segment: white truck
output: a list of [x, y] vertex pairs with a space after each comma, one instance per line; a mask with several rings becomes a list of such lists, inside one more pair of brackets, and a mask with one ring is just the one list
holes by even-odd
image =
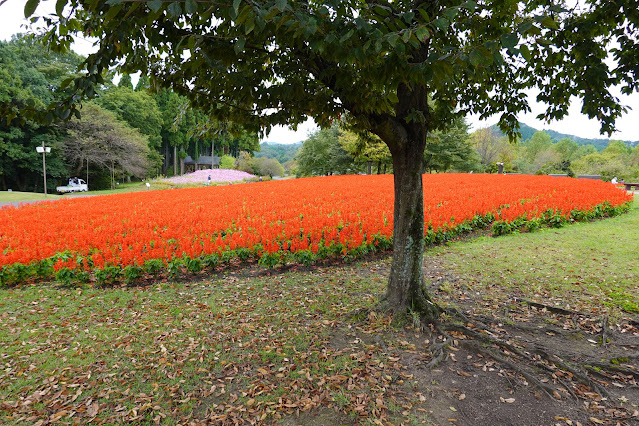
[[67, 186], [59, 186], [56, 188], [57, 192], [64, 194], [65, 193], [80, 192], [84, 192], [88, 191], [88, 186], [84, 180], [76, 178], [70, 178]]

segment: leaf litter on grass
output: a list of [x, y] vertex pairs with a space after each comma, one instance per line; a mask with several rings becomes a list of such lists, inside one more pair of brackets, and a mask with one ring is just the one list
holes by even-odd
[[[0, 395], [0, 417], [3, 423], [91, 423], [154, 422], [164, 424], [207, 421], [216, 423], [292, 421], [319, 408], [336, 421], [350, 423], [388, 419], [391, 414], [405, 412], [413, 396], [396, 394], [395, 388], [407, 379], [399, 355], [401, 346], [374, 340], [371, 336], [390, 329], [389, 318], [371, 313], [365, 323], [351, 322], [349, 312], [370, 309], [383, 289], [384, 280], [370, 278], [372, 266], [319, 268], [305, 273], [256, 278], [225, 273], [214, 279], [191, 283], [161, 283], [144, 288], [70, 289], [36, 286], [4, 291], [0, 309], [0, 339], [3, 344]], [[332, 345], [339, 330], [353, 330], [348, 345]], [[357, 274], [357, 269], [364, 271], [365, 278]]]

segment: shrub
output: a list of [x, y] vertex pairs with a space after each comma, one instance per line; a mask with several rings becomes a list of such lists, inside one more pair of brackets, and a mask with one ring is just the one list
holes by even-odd
[[5, 287], [12, 287], [17, 285], [23, 282], [28, 279], [31, 274], [30, 268], [26, 265], [18, 264], [15, 264], [3, 267], [0, 275], [1, 279], [0, 280]]
[[186, 268], [189, 272], [196, 273], [202, 270], [203, 268], [202, 260], [199, 258], [195, 258], [193, 259], [189, 259], [185, 261], [186, 265]]
[[263, 176], [268, 176], [272, 178], [274, 176], [280, 176], [284, 175], [284, 169], [280, 163], [276, 159], [270, 158], [261, 157], [253, 159], [253, 167], [254, 173]]
[[133, 265], [129, 265], [124, 268], [123, 273], [125, 283], [130, 284], [138, 280], [142, 276], [143, 272], [143, 271], [142, 267], [137, 266]]
[[155, 276], [157, 276], [162, 269], [164, 265], [163, 261], [159, 259], [150, 259], [144, 262], [143, 269], [145, 273]]
[[220, 166], [218, 166], [222, 169], [234, 169], [235, 167], [235, 158], [229, 155], [225, 155], [221, 157], [220, 162]]
[[88, 272], [76, 269], [71, 269], [67, 267], [63, 267], [56, 273], [55, 277], [56, 281], [64, 287], [71, 287], [77, 284], [85, 283], [89, 282], [89, 274]]
[[102, 269], [96, 269], [94, 272], [94, 276], [98, 285], [112, 285], [116, 283], [119, 279], [122, 271], [119, 267], [113, 266], [106, 266]]

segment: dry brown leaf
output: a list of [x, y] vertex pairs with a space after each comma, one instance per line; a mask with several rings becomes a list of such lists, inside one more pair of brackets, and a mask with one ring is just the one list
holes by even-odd
[[98, 413], [99, 409], [99, 405], [96, 401], [96, 403], [94, 403], [90, 406], [89, 407], [87, 411], [87, 415], [90, 417], [95, 417]]

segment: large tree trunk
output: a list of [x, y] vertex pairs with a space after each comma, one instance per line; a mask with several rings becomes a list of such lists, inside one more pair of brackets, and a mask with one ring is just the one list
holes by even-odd
[[422, 267], [424, 248], [424, 223], [422, 174], [423, 166], [423, 148], [424, 144], [419, 141], [409, 141], [401, 145], [401, 149], [393, 149], [394, 185], [395, 194], [394, 207], [394, 227], [392, 267], [386, 294], [386, 300], [391, 310], [397, 314], [405, 314], [409, 309], [417, 313], [427, 322], [434, 322], [439, 315], [440, 310], [427, 293], [425, 286]]

